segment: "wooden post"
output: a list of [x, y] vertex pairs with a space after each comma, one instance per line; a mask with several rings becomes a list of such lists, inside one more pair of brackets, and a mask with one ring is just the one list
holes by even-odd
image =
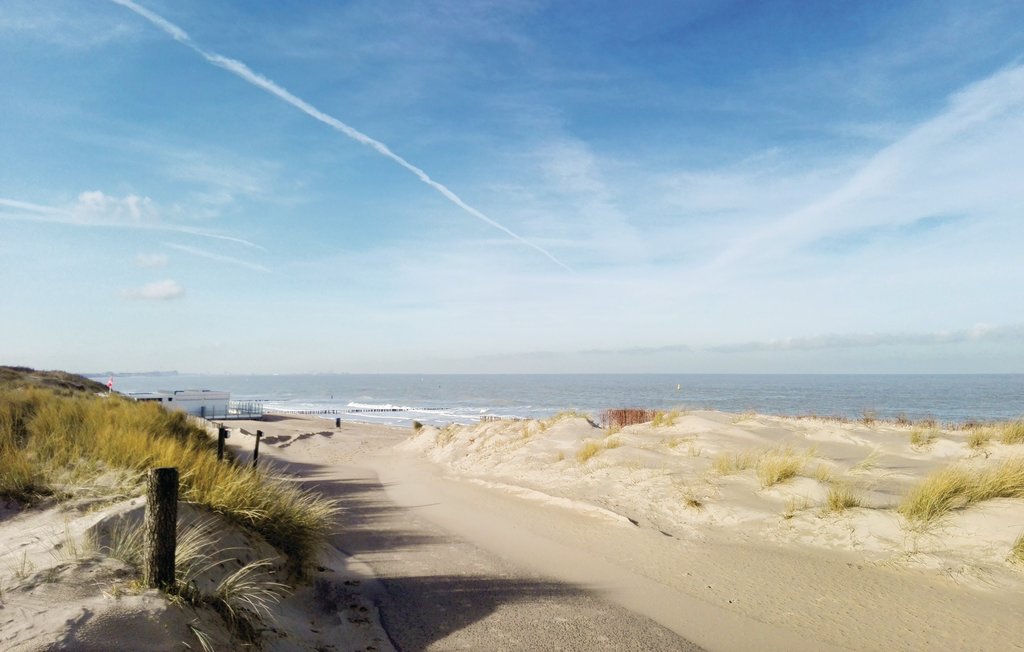
[[341, 420], [339, 416], [335, 421], [336, 422], [335, 426], [336, 428], [340, 428], [341, 422]]
[[176, 533], [179, 474], [177, 468], [152, 468], [148, 475], [147, 498], [144, 520], [144, 543], [145, 547], [144, 582], [148, 587], [165, 589], [173, 585], [175, 578]]
[[218, 426], [218, 450], [217, 457], [219, 461], [223, 460], [224, 454], [225, 441], [227, 437], [227, 428], [223, 426]]
[[256, 439], [253, 456], [253, 468], [255, 469], [257, 466], [259, 452], [259, 448], [260, 440], [263, 435], [262, 430], [257, 430]]

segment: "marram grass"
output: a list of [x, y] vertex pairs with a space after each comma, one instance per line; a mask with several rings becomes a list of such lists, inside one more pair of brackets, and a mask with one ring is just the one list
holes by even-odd
[[180, 499], [205, 506], [263, 535], [269, 543], [286, 554], [298, 572], [311, 561], [330, 532], [338, 509], [334, 502], [304, 490], [289, 481], [262, 470], [255, 471], [233, 462], [217, 462], [216, 445], [203, 430], [189, 423], [184, 414], [167, 411], [154, 404], [134, 402], [117, 397], [65, 396], [44, 389], [0, 391], [0, 496], [29, 503], [42, 496], [62, 491], [61, 481], [72, 470], [115, 468], [144, 472], [152, 467], [177, 466], [181, 477]]
[[740, 452], [727, 451], [719, 454], [712, 461], [712, 468], [721, 475], [728, 475], [741, 472], [753, 468], [763, 489], [786, 481], [803, 473], [813, 454], [809, 451], [797, 451], [790, 447], [782, 447], [763, 450], [751, 450]]
[[1024, 444], [1024, 421], [1017, 421], [1001, 424], [1000, 427], [1000, 439], [1003, 444]]
[[1015, 541], [1010, 553], [1010, 560], [1015, 563], [1024, 565], [1024, 533], [1022, 533]]
[[823, 507], [823, 511], [827, 513], [840, 513], [848, 509], [862, 506], [862, 499], [856, 494], [852, 490], [849, 486], [841, 483], [831, 484], [827, 493]]
[[899, 506], [898, 511], [911, 523], [925, 525], [932, 523], [953, 510], [964, 508], [972, 504], [995, 498], [1024, 498], [1024, 457], [1008, 459], [988, 468], [975, 468], [959, 465], [947, 467], [931, 474], [910, 491]]

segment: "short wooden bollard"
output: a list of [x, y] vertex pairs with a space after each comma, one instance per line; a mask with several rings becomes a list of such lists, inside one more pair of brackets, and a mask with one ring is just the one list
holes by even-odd
[[256, 440], [254, 448], [253, 459], [253, 468], [255, 469], [257, 466], [259, 452], [259, 448], [260, 440], [264, 433], [260, 430], [257, 430], [256, 435]]
[[218, 461], [223, 460], [224, 455], [225, 441], [227, 437], [227, 428], [223, 426], [218, 426], [218, 450], [217, 457]]
[[177, 468], [156, 468], [150, 470], [148, 475], [147, 498], [144, 521], [144, 540], [145, 548], [144, 583], [151, 588], [166, 588], [173, 585], [175, 580], [176, 529], [179, 476]]

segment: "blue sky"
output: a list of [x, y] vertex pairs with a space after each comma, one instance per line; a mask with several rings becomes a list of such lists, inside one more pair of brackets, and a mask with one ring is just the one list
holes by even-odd
[[1021, 2], [911, 2], [897, 3], [454, 1], [424, 2], [310, 2], [5, 0], [0, 9], [0, 141], [6, 158], [0, 180], [0, 362], [79, 371], [165, 369], [202, 372], [1024, 372], [1024, 17]]

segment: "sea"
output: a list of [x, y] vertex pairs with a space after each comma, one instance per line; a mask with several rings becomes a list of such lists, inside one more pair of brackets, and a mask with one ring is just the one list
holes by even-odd
[[233, 375], [159, 374], [114, 376], [114, 390], [126, 393], [162, 390], [203, 389], [230, 391], [232, 401], [260, 403], [266, 410], [312, 414], [351, 421], [408, 425], [415, 420], [425, 424], [470, 423], [494, 417], [545, 418], [566, 410], [578, 410], [599, 419], [601, 411], [614, 408], [681, 409], [711, 409], [734, 413], [753, 412], [778, 415], [810, 415], [861, 418], [867, 415], [882, 419], [934, 419], [944, 423], [1024, 419], [1024, 374], [902, 375], [591, 374], [489, 375], [347, 374]]

